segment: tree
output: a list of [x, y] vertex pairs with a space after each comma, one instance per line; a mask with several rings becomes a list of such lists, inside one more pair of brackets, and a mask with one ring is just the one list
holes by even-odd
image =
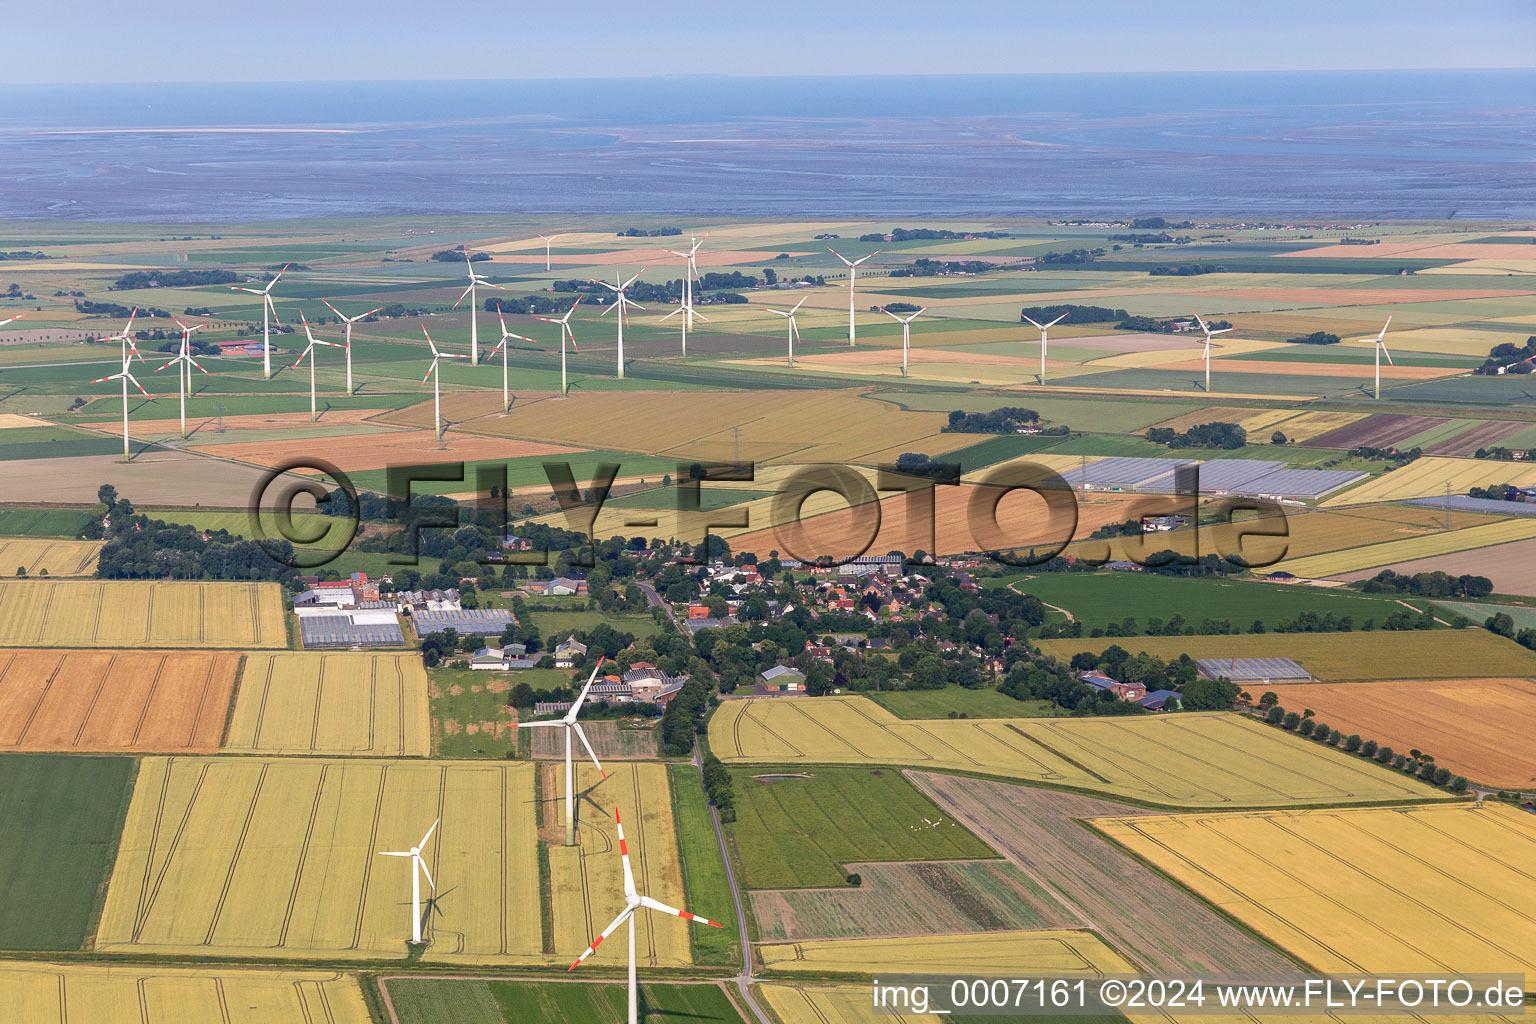
[[1266, 691], [1259, 697], [1259, 706], [1266, 709], [1274, 707], [1278, 705], [1279, 695], [1273, 691]]
[[1468, 781], [1465, 777], [1457, 775], [1451, 778], [1449, 788], [1453, 793], [1462, 794], [1466, 792], [1468, 788]]
[[853, 887], [861, 887], [862, 883], [861, 875], [857, 873], [850, 873], [847, 877], [847, 884]]
[[1265, 720], [1270, 724], [1280, 724], [1284, 719], [1286, 714], [1283, 708], [1276, 704], [1271, 704], [1266, 713]]
[[1395, 752], [1391, 746], [1382, 746], [1376, 751], [1375, 758], [1378, 763], [1385, 764], [1392, 762], [1395, 756]]
[[1363, 742], [1361, 738], [1358, 734], [1350, 734], [1344, 741], [1343, 745], [1345, 750], [1349, 752], [1354, 752], [1360, 750]]
[[1287, 443], [1287, 437], [1283, 432], [1276, 430], [1271, 436], [1271, 443], [1275, 445], [1283, 445]]
[[1378, 751], [1378, 743], [1374, 740], [1365, 740], [1360, 747], [1360, 754], [1364, 757], [1370, 758], [1375, 756]]
[[1302, 720], [1301, 716], [1295, 712], [1288, 712], [1284, 715], [1283, 726], [1285, 729], [1294, 731], [1299, 729], [1299, 725]]
[[510, 705], [521, 710], [531, 709], [536, 702], [535, 694], [531, 686], [525, 682], [519, 682], [512, 689], [509, 700]]
[[1315, 722], [1311, 719], [1301, 719], [1296, 731], [1303, 736], [1311, 736], [1315, 729]]

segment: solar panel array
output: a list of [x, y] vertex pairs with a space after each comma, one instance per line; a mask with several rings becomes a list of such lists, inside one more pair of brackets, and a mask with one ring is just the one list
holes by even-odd
[[1292, 659], [1286, 658], [1240, 658], [1195, 659], [1200, 674], [1210, 678], [1225, 677], [1235, 683], [1252, 682], [1311, 681], [1313, 676]]
[[328, 616], [313, 616], [300, 619], [301, 643], [307, 649], [349, 649], [355, 647], [404, 647], [404, 639], [398, 622], [361, 624], [354, 623], [349, 615], [339, 614]]
[[452, 628], [462, 635], [499, 636], [515, 619], [508, 609], [463, 609], [459, 610], [420, 610], [415, 612], [413, 618], [414, 628], [418, 637]]
[[[1368, 475], [1360, 471], [1291, 469], [1282, 461], [1237, 459], [1214, 459], [1199, 463], [1199, 486], [1202, 494], [1220, 493], [1307, 499], [1319, 498]], [[1178, 467], [1193, 464], [1193, 460], [1173, 458], [1112, 457], [1065, 471], [1061, 474], [1073, 487], [1106, 490], [1172, 492], [1178, 483]]]

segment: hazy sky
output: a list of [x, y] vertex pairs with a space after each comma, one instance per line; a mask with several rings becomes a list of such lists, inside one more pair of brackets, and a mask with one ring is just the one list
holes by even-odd
[[21, 3], [6, 15], [7, 44], [0, 56], [0, 82], [214, 81], [610, 77], [692, 73], [758, 75], [1281, 69], [1529, 67], [1536, 63], [1536, 3], [1531, 0], [1060, 0], [881, 0], [771, 0], [765, 3], [679, 0], [527, 4], [462, 0], [439, 4], [393, 0], [273, 0], [238, 6], [199, 0], [79, 0], [66, 4]]

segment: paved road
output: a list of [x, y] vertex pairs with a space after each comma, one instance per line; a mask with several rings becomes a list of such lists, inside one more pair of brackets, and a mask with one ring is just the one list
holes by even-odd
[[[735, 979], [743, 1002], [750, 1010], [758, 1024], [771, 1024], [772, 1019], [756, 1001], [750, 990], [753, 978], [753, 953], [748, 931], [743, 899], [728, 852], [722, 826], [716, 808], [710, 803], [709, 808], [718, 843], [731, 891], [738, 926], [743, 968]], [[695, 744], [693, 758], [695, 766], [702, 772], [702, 757], [700, 748]]]
[[687, 630], [681, 621], [679, 621], [670, 603], [661, 597], [653, 585], [641, 581], [638, 585], [645, 596], [649, 606], [653, 608], [659, 607], [665, 609], [668, 616], [679, 631], [686, 634]]

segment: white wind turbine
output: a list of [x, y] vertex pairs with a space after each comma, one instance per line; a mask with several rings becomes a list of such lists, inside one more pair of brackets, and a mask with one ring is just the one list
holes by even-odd
[[344, 347], [339, 344], [315, 338], [305, 316], [301, 310], [301, 319], [307, 338], [307, 345], [292, 367], [296, 369], [308, 357], [310, 365], [311, 414], [313, 423], [318, 419], [316, 404], [316, 361], [314, 349], [318, 345], [333, 347]]
[[1042, 325], [1026, 315], [1022, 317], [1040, 331], [1041, 347], [1040, 383], [1044, 385], [1046, 377], [1046, 366], [1048, 346], [1048, 330], [1068, 317], [1069, 312], [1062, 314], [1054, 320], [1049, 323]]
[[627, 922], [629, 935], [628, 980], [628, 1024], [638, 1024], [638, 996], [634, 920], [636, 912], [642, 908], [662, 912], [704, 925], [724, 927], [718, 923], [670, 906], [638, 893], [636, 888], [619, 813], [616, 808], [615, 817], [623, 869], [625, 908], [589, 946], [569, 968], [568, 973], [575, 970], [577, 966], [594, 953], [596, 949], [618, 926]]
[[542, 316], [534, 317], [539, 321], [558, 324], [561, 329], [561, 372], [562, 384], [561, 391], [562, 397], [566, 397], [568, 393], [566, 359], [566, 342], [568, 337], [573, 351], [579, 352], [574, 336], [574, 332], [569, 323], [570, 318], [582, 298], [579, 294], [569, 310], [561, 318], [554, 318]]
[[[153, 403], [154, 400], [130, 372], [131, 357], [125, 349], [121, 372], [90, 382], [94, 384], [102, 383], [114, 379], [122, 380], [123, 436], [123, 450], [125, 460], [131, 458], [130, 447], [128, 403], [128, 386], [130, 382]], [[133, 354], [138, 355], [135, 347]]]
[[503, 286], [495, 284], [486, 278], [474, 273], [468, 250], [464, 248], [469, 284], [452, 308], [456, 310], [467, 296], [470, 300], [471, 332], [471, 354], [469, 358], [478, 364], [478, 309], [476, 288], [481, 285], [500, 290], [504, 290]]
[[766, 311], [786, 318], [787, 324], [788, 358], [788, 366], [792, 368], [794, 364], [794, 343], [799, 334], [797, 324], [797, 312], [809, 296], [805, 296], [789, 311], [777, 310], [765, 307]]
[[347, 392], [350, 396], [353, 391], [352, 357], [351, 348], [352, 330], [353, 324], [381, 311], [383, 307], [379, 307], [359, 315], [349, 318], [342, 314], [326, 300], [322, 300], [333, 313], [345, 323], [346, 379]]
[[854, 346], [856, 335], [855, 310], [855, 284], [857, 267], [883, 250], [876, 250], [857, 260], [851, 261], [829, 247], [829, 251], [845, 264], [849, 270], [849, 340], [850, 346]]
[[503, 356], [503, 386], [504, 412], [509, 411], [511, 403], [509, 390], [507, 352], [509, 339], [515, 339], [538, 345], [533, 339], [512, 333], [507, 330], [502, 311], [498, 305], [498, 313], [501, 329], [501, 339], [488, 355], [488, 359], [493, 358], [499, 350]]
[[259, 289], [237, 286], [229, 286], [231, 290], [243, 291], [261, 297], [263, 309], [263, 361], [265, 378], [270, 379], [272, 375], [270, 355], [271, 350], [270, 339], [270, 327], [272, 322], [281, 323], [277, 316], [271, 293], [272, 288], [291, 265], [290, 263], [284, 266], [264, 288]]
[[[611, 285], [596, 279], [589, 279], [592, 283], [600, 285], [615, 293], [615, 301], [605, 308], [599, 316], [606, 316], [608, 312], [615, 308], [620, 309], [617, 321], [617, 378], [624, 379], [624, 325], [627, 320], [627, 307], [632, 306], [641, 311], [645, 308], [627, 298], [626, 290], [643, 274], [645, 267], [641, 270], [624, 283]], [[616, 273], [616, 283], [620, 279]]]
[[1234, 329], [1230, 327], [1213, 331], [1209, 327], [1196, 312], [1195, 317], [1204, 334], [1204, 344], [1203, 357], [1205, 369], [1205, 392], [1210, 392], [1210, 358], [1211, 338], [1217, 335], [1227, 333]]
[[553, 239], [559, 237], [561, 233], [557, 233], [548, 236], [541, 234], [537, 236], [545, 241], [546, 253], [546, 273], [552, 269], [551, 265], [550, 246]]
[[680, 313], [683, 315], [682, 326], [682, 356], [687, 356], [687, 332], [692, 327], [694, 318], [708, 322], [708, 318], [696, 312], [693, 302], [692, 291], [692, 283], [699, 278], [696, 261], [698, 249], [708, 237], [707, 233], [703, 238], [691, 238], [691, 248], [687, 251], [668, 250], [669, 254], [685, 258], [687, 270], [685, 274], [682, 300], [679, 307], [661, 318], [663, 322]]
[[549, 727], [564, 728], [565, 772], [564, 816], [567, 846], [575, 845], [574, 822], [574, 772], [572, 758], [572, 732], [578, 737], [605, 780], [606, 772], [597, 758], [577, 720], [577, 716], [604, 661], [600, 658], [576, 700], [561, 719], [518, 723], [518, 728]]
[[469, 359], [464, 355], [441, 352], [437, 350], [426, 328], [422, 324], [422, 330], [428, 341], [433, 354], [433, 358], [427, 374], [423, 377], [422, 384], [430, 377], [434, 384], [434, 420], [437, 440], [441, 442], [443, 438], [443, 423], [440, 413], [440, 383], [439, 366], [441, 359], [448, 358]]
[[902, 324], [903, 340], [903, 352], [902, 375], [906, 377], [908, 370], [908, 356], [910, 345], [910, 325], [927, 307], [922, 307], [904, 318], [882, 307], [882, 311]]
[[190, 391], [191, 372], [194, 367], [207, 375], [212, 375], [195, 360], [190, 349], [190, 332], [210, 326], [206, 323], [190, 326], [173, 317], [173, 321], [182, 329], [183, 335], [181, 349], [175, 357], [152, 372], [157, 373], [172, 365], [178, 365], [178, 390], [180, 398], [180, 414], [181, 436], [184, 440], [187, 436], [185, 409], [187, 397]]
[[1393, 316], [1389, 315], [1386, 322], [1378, 335], [1371, 338], [1357, 339], [1357, 343], [1368, 343], [1373, 345], [1375, 350], [1375, 382], [1374, 396], [1378, 401], [1380, 397], [1380, 366], [1381, 356], [1385, 354], [1390, 365], [1395, 366], [1385, 344], [1384, 338]]
[[409, 851], [378, 851], [377, 855], [412, 858], [412, 943], [418, 945], [422, 942], [422, 918], [420, 902], [420, 876], [425, 875], [429, 885], [435, 894], [435, 884], [424, 860], [421, 855], [421, 850], [427, 845], [440, 821], [438, 818], [433, 824], [417, 846], [412, 847]]
[[0, 322], [0, 327], [20, 319], [25, 317], [26, 313], [24, 312]]
[[[103, 336], [97, 340], [104, 342], [112, 340], [119, 340], [121, 344], [121, 357], [126, 367], [132, 357], [137, 357], [141, 363], [146, 361], [138, 350], [131, 332], [133, 322], [136, 317], [137, 308], [135, 305], [125, 326], [121, 331], [114, 334]], [[0, 324], [7, 323], [11, 321], [4, 321]]]

